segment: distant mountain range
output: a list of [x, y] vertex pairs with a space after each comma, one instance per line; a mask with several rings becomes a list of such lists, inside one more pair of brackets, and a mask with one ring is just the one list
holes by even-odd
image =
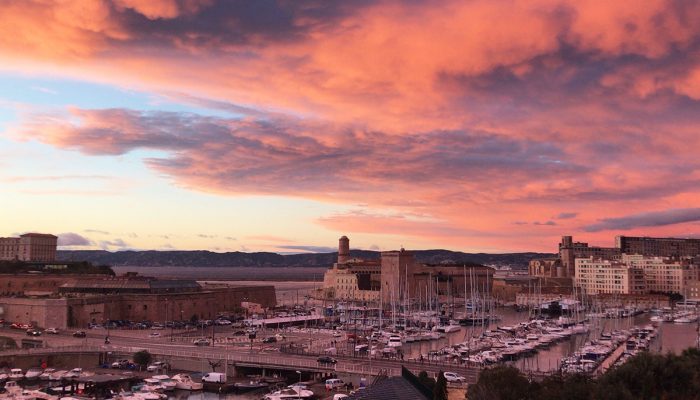
[[[58, 250], [57, 258], [62, 261], [86, 261], [98, 265], [121, 266], [144, 266], [155, 267], [159, 266], [212, 267], [330, 267], [337, 259], [337, 253], [310, 253], [287, 255], [268, 252], [257, 252], [253, 253], [239, 252], [218, 253], [207, 251], [121, 251], [113, 252], [98, 250]], [[492, 254], [482, 253], [465, 253], [446, 250], [418, 250], [413, 252], [419, 262], [436, 264], [453, 262], [460, 263], [474, 263], [488, 265], [511, 266], [515, 268], [526, 268], [529, 261], [534, 258], [553, 257], [555, 254], [530, 252], [524, 253]], [[380, 251], [351, 250], [351, 257], [365, 259], [380, 259]]]

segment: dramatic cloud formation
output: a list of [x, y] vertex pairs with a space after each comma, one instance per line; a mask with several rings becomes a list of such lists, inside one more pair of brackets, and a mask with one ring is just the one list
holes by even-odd
[[584, 229], [589, 232], [595, 232], [603, 230], [627, 230], [639, 227], [653, 227], [700, 221], [700, 208], [690, 208], [686, 209], [675, 209], [660, 211], [643, 213], [614, 218], [609, 218], [601, 219], [600, 222], [586, 226]]
[[13, 135], [92, 155], [117, 156], [138, 150], [157, 151], [159, 156], [146, 159], [146, 164], [181, 187], [227, 195], [256, 194], [299, 197], [355, 206], [358, 211], [318, 217], [317, 223], [334, 230], [425, 238], [425, 242], [461, 246], [466, 242], [484, 248], [526, 248], [551, 241], [565, 230], [596, 232], [593, 239], [609, 239], [612, 230], [650, 228], [658, 234], [682, 234], [682, 217], [648, 212], [660, 208], [685, 212], [700, 201], [700, 134], [700, 2], [679, 0], [651, 0], [633, 4], [586, 0], [444, 1], [437, 7], [429, 1], [309, 1], [125, 0], [79, 1], [10, 1], [0, 9], [0, 68], [40, 74], [46, 72], [146, 90], [197, 107], [217, 110], [231, 117], [127, 109], [72, 109], [28, 113], [12, 129]]
[[87, 238], [76, 233], [66, 232], [68, 233], [62, 233], [58, 235], [58, 246], [65, 247], [74, 246], [78, 247], [83, 246], [91, 246], [93, 243]]

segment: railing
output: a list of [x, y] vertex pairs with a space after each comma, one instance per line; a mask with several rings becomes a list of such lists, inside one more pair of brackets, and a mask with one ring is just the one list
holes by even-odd
[[[462, 373], [471, 381], [475, 381], [480, 369], [468, 368], [456, 368], [454, 364], [405, 362], [400, 360], [374, 359], [370, 360], [366, 357], [342, 357], [337, 364], [321, 364], [314, 358], [307, 358], [314, 355], [307, 352], [290, 352], [288, 348], [282, 353], [292, 355], [298, 354], [307, 357], [281, 357], [280, 355], [246, 354], [238, 352], [216, 352], [217, 349], [202, 349], [198, 351], [155, 348], [148, 348], [148, 346], [122, 346], [106, 345], [104, 346], [71, 346], [47, 348], [19, 349], [1, 352], [0, 356], [54, 354], [79, 353], [100, 353], [107, 352], [124, 354], [129, 356], [138, 351], [146, 350], [155, 355], [174, 358], [199, 360], [206, 358], [224, 360], [228, 363], [247, 364], [270, 367], [295, 368], [302, 368], [308, 370], [350, 373], [376, 376], [383, 372], [391, 376], [401, 376], [401, 364], [416, 373], [422, 370], [450, 370]], [[379, 364], [373, 367], [370, 361], [375, 361]], [[369, 361], [358, 365], [357, 361]], [[386, 366], [387, 363], [397, 364], [394, 366]]]

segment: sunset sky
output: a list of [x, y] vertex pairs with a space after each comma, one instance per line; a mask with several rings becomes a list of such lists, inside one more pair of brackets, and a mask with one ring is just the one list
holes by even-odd
[[616, 235], [700, 237], [700, 2], [678, 0], [625, 2], [581, 0], [358, 1], [106, 0], [4, 0], [0, 6], [0, 237], [32, 231], [59, 234], [64, 249], [204, 249], [216, 251], [333, 251], [340, 235], [349, 235], [352, 248], [391, 250], [402, 246], [413, 249], [443, 248], [472, 252], [555, 251], [561, 234], [594, 244], [612, 246]]

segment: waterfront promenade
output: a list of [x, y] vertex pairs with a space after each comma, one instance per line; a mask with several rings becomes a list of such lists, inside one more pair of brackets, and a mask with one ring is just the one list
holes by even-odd
[[[198, 369], [209, 361], [221, 361], [223, 365], [233, 367], [263, 368], [269, 370], [301, 370], [313, 373], [353, 374], [371, 376], [386, 374], [390, 376], [400, 376], [402, 365], [416, 374], [423, 370], [431, 374], [436, 374], [440, 371], [451, 371], [467, 377], [467, 383], [474, 383], [478, 378], [479, 368], [447, 363], [408, 361], [396, 359], [371, 359], [364, 357], [336, 356], [337, 364], [322, 364], [317, 361], [318, 354], [295, 354], [282, 352], [278, 349], [263, 349], [223, 345], [198, 347], [188, 343], [169, 342], [169, 338], [149, 340], [138, 337], [111, 335], [112, 340], [108, 346], [103, 343], [104, 336], [89, 332], [86, 338], [74, 338], [67, 334], [41, 337], [46, 341], [46, 348], [8, 350], [1, 352], [0, 356], [21, 355], [37, 355], [61, 353], [108, 353], [116, 357], [129, 358], [137, 351], [146, 350], [159, 359], [167, 360], [178, 366], [177, 361], [186, 361], [181, 366], [192, 365]], [[5, 330], [2, 335], [11, 337], [18, 341], [27, 337], [20, 331], [9, 331]]]

